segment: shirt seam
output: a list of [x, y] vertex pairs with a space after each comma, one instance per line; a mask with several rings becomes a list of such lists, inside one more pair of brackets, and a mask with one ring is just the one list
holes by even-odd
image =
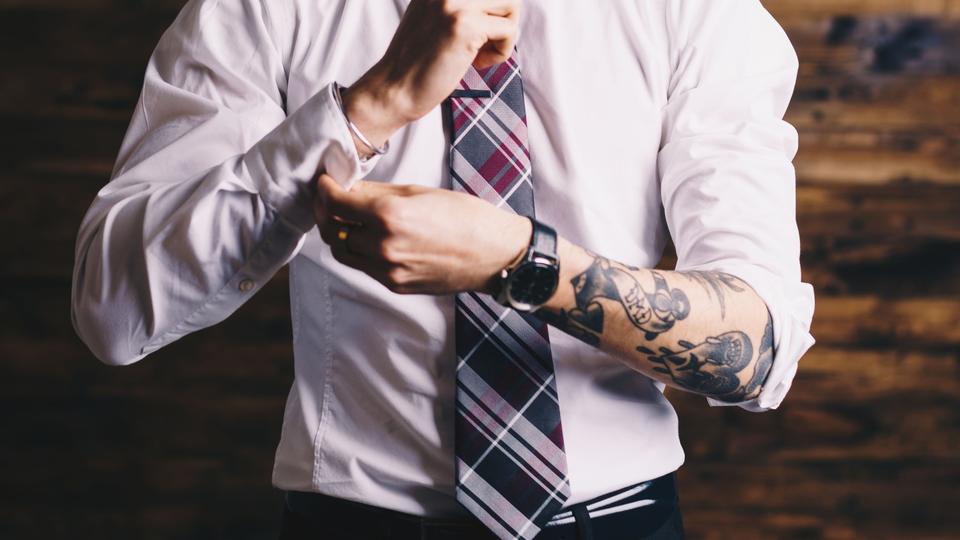
[[324, 375], [320, 408], [320, 416], [313, 440], [313, 468], [311, 482], [313, 489], [319, 491], [321, 483], [320, 476], [323, 465], [323, 458], [322, 443], [328, 427], [330, 414], [329, 409], [330, 395], [332, 388], [332, 376], [334, 359], [330, 327], [333, 320], [332, 297], [330, 292], [329, 275], [325, 270], [322, 274], [321, 287], [324, 306], [324, 321], [322, 334], [324, 342], [323, 353], [325, 362]]

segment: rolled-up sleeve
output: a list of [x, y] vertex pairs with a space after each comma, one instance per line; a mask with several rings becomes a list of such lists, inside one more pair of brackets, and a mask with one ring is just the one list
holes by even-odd
[[[793, 93], [798, 67], [797, 55], [783, 30], [757, 0], [712, 0], [708, 2], [673, 2], [667, 24], [676, 45], [671, 60], [675, 69], [663, 113], [662, 145], [658, 161], [665, 217], [678, 254], [677, 270], [725, 271], [742, 279], [765, 301], [773, 321], [775, 354], [771, 372], [758, 398], [734, 404], [753, 412], [776, 408], [786, 396], [796, 373], [799, 359], [815, 342], [809, 331], [814, 308], [813, 287], [801, 281], [799, 237], [796, 220], [796, 179], [792, 161], [797, 151], [798, 132], [782, 118]], [[709, 397], [710, 405], [729, 405]]]
[[267, 10], [267, 2], [244, 0], [226, 2], [191, 0], [163, 36], [149, 59], [142, 90], [109, 183], [97, 194], [82, 223], [77, 239], [73, 279], [72, 318], [76, 332], [98, 358], [110, 364], [129, 364], [187, 334], [220, 322], [244, 303], [299, 251], [306, 233], [314, 226], [312, 208], [313, 178], [323, 170], [347, 184], [369, 172], [377, 160], [361, 162], [345, 121], [333, 98], [332, 81], [290, 114], [286, 109], [286, 60], [293, 15], [283, 3], [276, 3], [277, 15]]

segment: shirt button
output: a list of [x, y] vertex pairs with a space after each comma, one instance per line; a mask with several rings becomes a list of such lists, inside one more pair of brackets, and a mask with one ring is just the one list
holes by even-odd
[[238, 287], [241, 292], [249, 292], [254, 288], [255, 284], [252, 280], [248, 279], [244, 279], [239, 282]]

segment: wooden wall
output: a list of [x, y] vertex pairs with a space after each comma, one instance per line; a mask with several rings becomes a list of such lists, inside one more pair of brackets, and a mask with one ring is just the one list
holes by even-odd
[[[757, 415], [729, 408], [706, 408], [703, 399], [673, 392], [688, 458], [680, 479], [690, 538], [726, 539], [958, 538], [960, 528], [960, 268], [960, 0], [769, 0], [766, 4], [787, 29], [803, 60], [798, 88], [788, 119], [800, 130], [798, 206], [806, 280], [817, 287], [816, 347], [805, 357], [789, 398], [777, 412]], [[280, 501], [268, 484], [286, 390], [292, 376], [286, 277], [284, 273], [226, 323], [178, 342], [142, 363], [122, 369], [100, 366], [74, 336], [68, 317], [74, 237], [83, 212], [108, 175], [138, 94], [147, 56], [183, 1], [179, 0], [0, 0], [0, 153], [0, 232], [0, 442], [0, 538], [263, 538], [276, 531]]]

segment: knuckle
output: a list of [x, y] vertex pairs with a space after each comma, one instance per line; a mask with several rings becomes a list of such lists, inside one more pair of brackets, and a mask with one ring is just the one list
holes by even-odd
[[470, 17], [463, 12], [457, 12], [450, 16], [450, 30], [452, 35], [459, 40], [464, 40], [468, 42], [474, 42], [477, 38], [474, 25]]
[[406, 285], [406, 271], [400, 266], [395, 265], [388, 269], [385, 274], [385, 284], [392, 292], [401, 292]]
[[398, 201], [395, 195], [389, 194], [388, 195], [384, 195], [376, 199], [372, 204], [372, 209], [375, 215], [380, 218], [390, 218], [397, 210]]
[[388, 240], [380, 241], [377, 251], [378, 257], [389, 264], [396, 264], [400, 262], [401, 258], [400, 251], [394, 246], [396, 245]]
[[404, 222], [405, 210], [405, 206], [401, 198], [393, 195], [381, 197], [375, 204], [374, 211], [384, 229], [388, 234], [397, 232]]
[[441, 13], [449, 17], [454, 16], [460, 9], [460, 2], [456, 0], [441, 0], [438, 2]]

